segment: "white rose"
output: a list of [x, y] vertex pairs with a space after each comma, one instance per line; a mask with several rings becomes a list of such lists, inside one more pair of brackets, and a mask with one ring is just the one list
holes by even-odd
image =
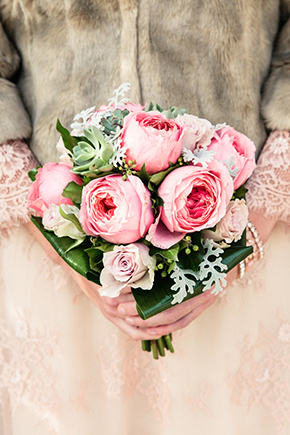
[[102, 296], [115, 297], [119, 296], [121, 290], [128, 285], [134, 288], [138, 288], [139, 287], [145, 290], [148, 290], [152, 288], [154, 279], [154, 270], [156, 263], [155, 258], [149, 256], [149, 248], [145, 245], [141, 243], [136, 243], [134, 244], [114, 246], [114, 250], [109, 252], [104, 253], [103, 260], [104, 267], [100, 275], [100, 280], [102, 287], [99, 291]]
[[[54, 204], [50, 204], [49, 208], [44, 212], [42, 222], [45, 228], [52, 231], [59, 237], [63, 237], [67, 236], [73, 239], [77, 240], [82, 239], [86, 236], [84, 232], [78, 230], [74, 223], [62, 217], [59, 211], [59, 206]], [[76, 207], [71, 205], [61, 204], [62, 210], [67, 214], [74, 214], [78, 220], [79, 216], [79, 209]]]
[[236, 199], [230, 202], [227, 208], [225, 216], [217, 223], [216, 227], [216, 231], [212, 231], [208, 230], [203, 231], [203, 238], [207, 238], [212, 240], [217, 241], [225, 240], [226, 243], [230, 243], [238, 241], [242, 236], [243, 232], [246, 227], [248, 220], [248, 208], [244, 199]]
[[59, 159], [61, 162], [66, 164], [70, 166], [71, 167], [73, 167], [73, 163], [70, 157], [69, 153], [67, 149], [64, 145], [62, 137], [61, 136], [56, 145], [56, 148], [60, 155]]
[[182, 141], [182, 147], [188, 149], [192, 151], [197, 147], [205, 147], [210, 144], [212, 138], [215, 132], [214, 128], [208, 120], [196, 117], [196, 116], [188, 114], [178, 115], [175, 121], [184, 127]]

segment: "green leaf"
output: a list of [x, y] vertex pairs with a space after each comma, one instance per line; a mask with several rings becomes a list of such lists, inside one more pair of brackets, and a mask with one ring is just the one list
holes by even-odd
[[89, 263], [89, 258], [84, 249], [91, 247], [91, 243], [87, 237], [80, 246], [74, 247], [75, 241], [68, 237], [64, 237], [58, 238], [55, 234], [44, 229], [41, 218], [31, 217], [32, 221], [56, 251], [63, 259], [66, 263], [76, 271], [89, 280], [97, 284], [100, 284], [99, 278], [99, 274], [91, 270]]
[[78, 230], [78, 231], [83, 232], [83, 230], [78, 219], [77, 218], [73, 213], [65, 213], [60, 204], [59, 209], [60, 215], [65, 219], [71, 222], [75, 225]]
[[184, 248], [179, 254], [179, 259], [178, 266], [184, 269], [188, 269], [192, 270], [196, 272], [198, 271], [198, 267], [202, 261], [203, 257], [204, 256], [198, 252], [200, 251], [194, 252], [192, 250], [191, 254], [186, 254]]
[[[134, 290], [132, 287], [132, 292], [137, 304], [137, 310], [142, 319], [147, 319], [165, 310], [173, 307], [172, 303], [174, 292], [170, 290], [174, 282], [169, 275], [162, 279], [160, 273], [156, 272], [153, 287], [150, 291], [145, 291], [139, 288]], [[252, 253], [252, 247], [249, 246], [245, 247], [233, 247], [225, 249], [222, 255], [222, 262], [227, 265], [229, 271], [245, 258]], [[194, 294], [190, 294], [183, 300], [185, 301], [201, 294], [204, 286], [200, 281], [196, 284]]]
[[64, 145], [72, 154], [74, 146], [77, 146], [78, 142], [74, 137], [70, 135], [69, 131], [63, 127], [58, 118], [56, 126], [57, 131], [61, 134], [64, 144]]
[[65, 188], [62, 193], [62, 196], [72, 199], [73, 202], [77, 204], [81, 204], [82, 192], [83, 186], [82, 186], [78, 184], [73, 181], [72, 181], [68, 183], [68, 184]]
[[153, 110], [153, 104], [154, 103], [150, 102], [148, 103], [147, 103], [146, 107], [144, 109], [145, 112], [148, 112]]
[[154, 105], [153, 103], [153, 109], [151, 110], [155, 111], [158, 111], [162, 113], [164, 110], [159, 104], [155, 103]]
[[162, 110], [162, 114], [168, 119], [173, 119], [174, 117], [171, 111], [169, 110], [164, 110], [163, 112]]
[[115, 131], [115, 129], [113, 125], [107, 120], [109, 119], [103, 118], [102, 117], [101, 123], [105, 128], [105, 132], [106, 130], [107, 134], [111, 134], [110, 133]]
[[76, 239], [78, 240], [74, 240], [74, 243], [68, 247], [68, 248], [65, 252], [65, 254], [69, 252], [69, 251], [82, 244], [84, 240], [85, 239]]
[[102, 263], [104, 253], [112, 251], [114, 249], [114, 245], [110, 243], [99, 237], [96, 242], [94, 246], [87, 249], [84, 251], [88, 254], [90, 261], [90, 267], [95, 271], [100, 273], [103, 267], [103, 264], [99, 265]]
[[103, 251], [102, 251], [97, 248], [92, 247], [85, 250], [89, 257], [89, 262], [91, 269], [99, 273], [100, 273], [103, 267], [103, 265], [98, 265], [102, 262], [103, 256]]
[[153, 256], [158, 254], [162, 256], [163, 258], [171, 260], [178, 261], [178, 256], [179, 250], [180, 248], [178, 243], [168, 249], [164, 250], [164, 249], [157, 248], [153, 246], [150, 249], [150, 256]]
[[249, 189], [246, 189], [244, 185], [240, 186], [234, 193], [233, 198], [236, 199], [236, 198], [241, 199], [245, 199], [245, 196], [248, 190]]
[[28, 173], [28, 175], [32, 182], [34, 182], [36, 178], [37, 172], [38, 174], [38, 169], [42, 167], [43, 166], [38, 166], [38, 167], [31, 169]]
[[143, 182], [143, 183], [147, 184], [150, 178], [150, 177], [146, 170], [145, 163], [142, 166], [142, 167], [140, 171], [136, 171], [138, 172], [138, 176]]
[[167, 175], [175, 169], [179, 167], [179, 164], [175, 164], [174, 166], [171, 162], [172, 167], [171, 165], [167, 170], [156, 173], [150, 177], [150, 180], [148, 184], [148, 188], [152, 187], [152, 183], [154, 183], [157, 187], [162, 182]]
[[175, 106], [170, 107], [169, 109], [171, 112], [174, 118], [175, 118], [179, 115], [185, 115], [183, 114], [187, 113], [186, 109], [177, 107]]

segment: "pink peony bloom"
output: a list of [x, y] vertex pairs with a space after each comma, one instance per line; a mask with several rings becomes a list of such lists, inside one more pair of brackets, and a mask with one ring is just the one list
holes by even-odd
[[44, 168], [39, 168], [35, 180], [32, 185], [28, 195], [28, 202], [26, 206], [34, 210], [42, 217], [44, 212], [48, 209], [50, 204], [56, 204], [54, 205], [64, 204], [73, 205], [72, 200], [63, 196], [62, 193], [67, 184], [72, 181], [80, 185], [82, 184], [82, 180], [70, 171], [71, 167], [66, 164], [62, 163], [49, 162], [42, 167]]
[[223, 240], [227, 243], [237, 242], [241, 238], [248, 221], [248, 208], [244, 199], [236, 199], [229, 203], [225, 216], [217, 223], [215, 231], [207, 230], [203, 231], [203, 237], [206, 238], [211, 239], [217, 242]]
[[119, 296], [122, 289], [129, 285], [134, 288], [138, 288], [139, 287], [145, 290], [148, 290], [152, 288], [154, 279], [154, 269], [157, 261], [152, 257], [149, 256], [149, 248], [141, 243], [137, 243], [124, 246], [114, 246], [114, 250], [109, 252], [104, 253], [103, 260], [104, 268], [101, 272], [100, 276], [100, 280], [102, 287], [98, 290], [102, 296], [115, 297]]
[[233, 193], [233, 183], [228, 171], [222, 164], [214, 160], [205, 168], [191, 165], [178, 168], [170, 173], [161, 184], [158, 190], [159, 196], [163, 199], [164, 203], [161, 214], [161, 220], [171, 232], [180, 232], [188, 233], [202, 230], [203, 229], [213, 227], [224, 215]]
[[234, 178], [234, 188], [235, 190], [241, 186], [250, 176], [255, 168], [255, 145], [248, 137], [243, 134], [236, 131], [231, 127], [224, 127], [216, 131], [216, 134], [208, 148], [208, 149], [216, 152], [214, 159], [218, 160], [230, 169]]
[[108, 175], [110, 176], [98, 178], [88, 183], [83, 190], [80, 217], [81, 224], [85, 233], [94, 236], [100, 236], [106, 240], [113, 243], [131, 243], [143, 237], [154, 220], [154, 216], [149, 191], [138, 177], [129, 175], [126, 181], [123, 180], [121, 175]]
[[124, 126], [121, 137], [121, 146], [125, 146], [126, 150], [126, 161], [135, 161], [137, 170], [141, 169], [144, 163], [148, 174], [151, 174], [162, 171], [168, 168], [170, 162], [176, 163], [181, 154], [182, 140], [182, 136], [183, 128], [174, 120], [168, 119], [158, 111], [147, 112], [142, 111], [131, 113], [124, 118]]

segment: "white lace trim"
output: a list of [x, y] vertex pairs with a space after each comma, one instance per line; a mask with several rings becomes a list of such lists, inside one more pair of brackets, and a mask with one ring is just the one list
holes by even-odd
[[247, 194], [247, 203], [249, 208], [255, 211], [263, 213], [263, 215], [281, 220], [290, 224], [290, 132], [286, 131], [275, 131], [270, 134], [260, 157], [256, 168], [252, 176], [246, 186], [249, 190]]
[[37, 162], [26, 143], [18, 140], [16, 141], [7, 141], [0, 146], [0, 234], [7, 235], [10, 228], [15, 225], [19, 225], [29, 220], [29, 214], [25, 206], [29, 189], [32, 184], [27, 174], [30, 169], [37, 166]]

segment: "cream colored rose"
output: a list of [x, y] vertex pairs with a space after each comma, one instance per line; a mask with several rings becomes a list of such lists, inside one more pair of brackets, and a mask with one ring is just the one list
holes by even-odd
[[217, 223], [216, 227], [216, 231], [208, 231], [210, 230], [203, 231], [203, 238], [206, 239], [206, 238], [211, 239], [217, 242], [223, 240], [227, 243], [237, 242], [242, 236], [244, 230], [247, 224], [248, 218], [248, 208], [244, 199], [236, 199], [230, 202], [227, 208], [225, 216]]
[[[77, 240], [84, 239], [86, 235], [83, 231], [79, 231], [75, 224], [61, 216], [58, 205], [50, 204], [49, 208], [44, 212], [43, 217], [43, 224], [46, 229], [52, 231], [59, 237], [69, 237]], [[79, 215], [79, 210], [77, 207], [64, 204], [60, 204], [62, 210], [67, 214], [74, 214], [78, 219]]]

